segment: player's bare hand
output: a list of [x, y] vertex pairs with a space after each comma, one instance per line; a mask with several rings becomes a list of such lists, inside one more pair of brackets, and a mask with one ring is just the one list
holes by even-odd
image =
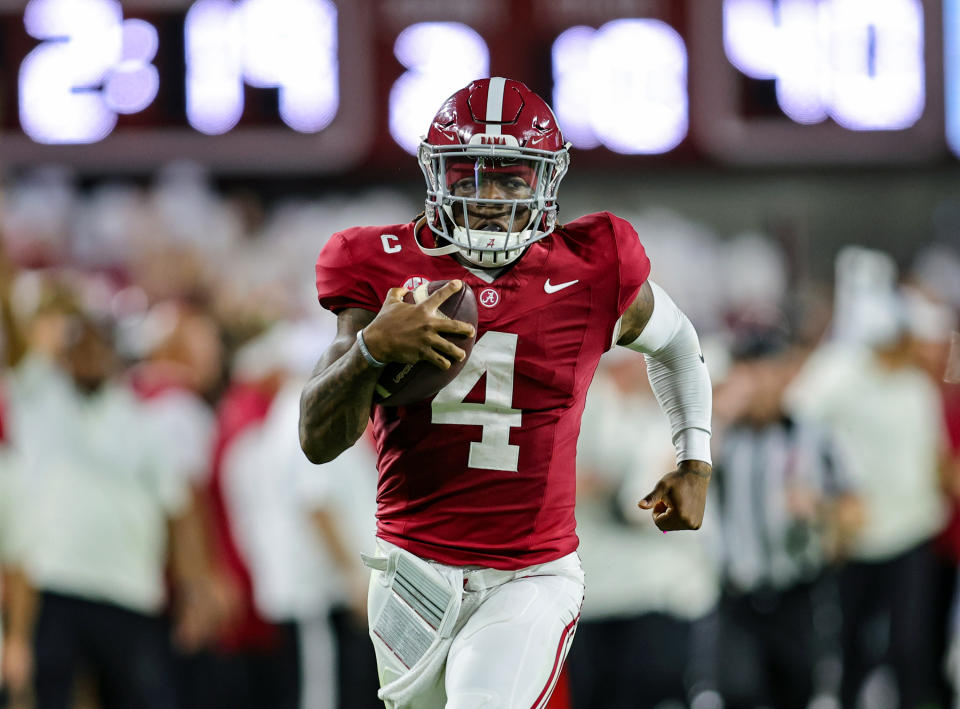
[[414, 363], [421, 360], [426, 360], [443, 369], [449, 369], [450, 360], [460, 361], [466, 356], [464, 350], [445, 338], [443, 333], [471, 337], [475, 334], [472, 324], [447, 318], [439, 310], [442, 303], [461, 289], [463, 283], [459, 280], [451, 280], [417, 305], [404, 302], [405, 288], [394, 288], [389, 291], [380, 311], [374, 319], [363, 331], [364, 341], [372, 356], [383, 362]]
[[656, 525], [661, 531], [692, 530], [699, 529], [702, 523], [708, 487], [712, 469], [707, 462], [689, 460], [680, 462], [678, 469], [665, 475], [657, 484], [653, 491], [637, 504], [640, 508], [652, 510], [653, 518]]

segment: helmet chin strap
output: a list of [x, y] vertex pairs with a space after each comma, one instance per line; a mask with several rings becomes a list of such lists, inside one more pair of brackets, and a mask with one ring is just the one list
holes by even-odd
[[427, 247], [423, 245], [418, 237], [420, 230], [427, 225], [427, 220], [424, 216], [415, 224], [414, 231], [414, 241], [422, 253], [431, 256], [441, 256], [450, 254], [459, 251], [460, 247], [453, 242], [441, 247]]

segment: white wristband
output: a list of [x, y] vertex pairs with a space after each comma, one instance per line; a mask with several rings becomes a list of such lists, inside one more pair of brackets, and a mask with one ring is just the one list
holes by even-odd
[[710, 432], [697, 428], [688, 428], [679, 432], [675, 442], [678, 465], [681, 461], [689, 460], [701, 461], [712, 465], [711, 450], [711, 436]]
[[357, 343], [362, 355], [367, 362], [372, 368], [381, 368], [385, 366], [387, 362], [382, 362], [376, 359], [370, 352], [365, 342], [363, 335], [363, 331], [362, 329], [357, 332], [356, 337]]

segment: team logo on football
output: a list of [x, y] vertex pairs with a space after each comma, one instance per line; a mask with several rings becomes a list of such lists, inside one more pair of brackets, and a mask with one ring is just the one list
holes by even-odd
[[480, 292], [479, 299], [480, 303], [486, 307], [495, 307], [499, 302], [499, 294], [494, 288], [485, 288]]
[[402, 287], [408, 291], [412, 291], [421, 285], [428, 283], [429, 279], [425, 277], [421, 276], [410, 276], [404, 283]]

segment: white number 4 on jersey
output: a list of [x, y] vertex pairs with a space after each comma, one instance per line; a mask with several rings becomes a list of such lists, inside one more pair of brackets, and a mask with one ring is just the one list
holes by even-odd
[[[521, 426], [522, 411], [512, 408], [514, 369], [518, 338], [517, 334], [487, 331], [475, 344], [468, 360], [460, 374], [438, 393], [432, 401], [432, 424], [482, 425], [482, 440], [470, 443], [468, 466], [474, 468], [511, 471], [518, 471], [519, 447], [509, 443], [510, 428]], [[463, 401], [485, 372], [487, 374], [485, 399], [483, 403], [467, 403]]]

